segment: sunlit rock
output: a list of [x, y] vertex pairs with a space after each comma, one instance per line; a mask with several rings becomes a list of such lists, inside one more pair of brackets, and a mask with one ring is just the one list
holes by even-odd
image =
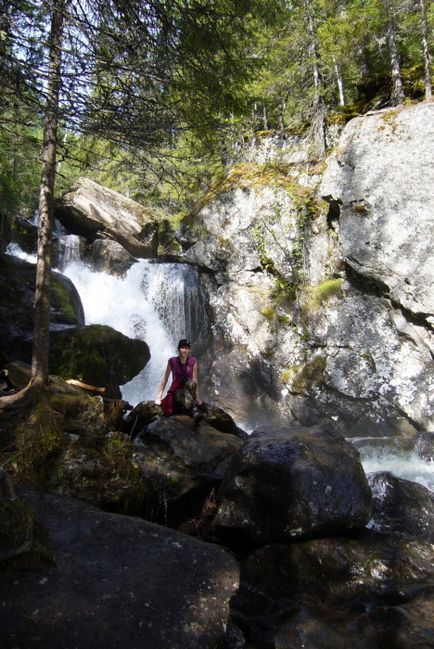
[[55, 203], [55, 215], [70, 233], [82, 235], [92, 242], [95, 238], [107, 237], [112, 238], [120, 244], [132, 255], [140, 257], [151, 257], [156, 255], [158, 244], [158, 226], [156, 215], [134, 201], [123, 196], [117, 192], [102, 186], [86, 178], [80, 178], [74, 186]]

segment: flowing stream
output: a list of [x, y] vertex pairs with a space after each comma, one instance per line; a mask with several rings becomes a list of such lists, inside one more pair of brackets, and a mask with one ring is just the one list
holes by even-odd
[[[134, 405], [141, 401], [154, 399], [168, 358], [176, 353], [176, 342], [183, 337], [195, 339], [208, 334], [208, 320], [197, 270], [188, 264], [172, 263], [154, 263], [144, 260], [138, 260], [122, 278], [102, 272], [97, 272], [79, 259], [79, 238], [69, 234], [59, 238], [59, 268], [76, 286], [83, 304], [86, 324], [106, 324], [130, 337], [145, 340], [150, 347], [151, 359], [143, 371], [130, 382], [121, 387], [123, 398]], [[404, 450], [391, 439], [360, 438], [352, 441], [359, 450], [365, 472], [389, 471], [399, 477], [418, 482], [434, 491], [434, 464], [423, 460], [414, 452]], [[8, 253], [35, 263], [36, 257], [23, 253], [17, 244], [9, 244]]]
[[130, 382], [121, 387], [123, 398], [134, 405], [143, 400], [154, 399], [169, 357], [176, 354], [176, 346], [179, 339], [185, 337], [196, 339], [206, 334], [208, 323], [197, 270], [189, 264], [171, 263], [155, 263], [145, 260], [138, 260], [123, 277], [112, 276], [104, 272], [97, 272], [79, 259], [79, 238], [70, 235], [61, 239], [61, 252], [59, 265], [63, 272], [76, 286], [83, 304], [86, 324], [105, 324], [132, 338], [138, 338], [147, 342], [151, 353], [151, 359], [143, 371]]

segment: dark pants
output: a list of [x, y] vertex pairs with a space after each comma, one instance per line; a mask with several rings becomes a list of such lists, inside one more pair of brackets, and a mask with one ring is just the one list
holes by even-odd
[[190, 414], [191, 410], [195, 404], [196, 400], [196, 393], [197, 385], [195, 381], [191, 380], [187, 380], [183, 387], [175, 392], [174, 395], [173, 406], [174, 404], [173, 414]]

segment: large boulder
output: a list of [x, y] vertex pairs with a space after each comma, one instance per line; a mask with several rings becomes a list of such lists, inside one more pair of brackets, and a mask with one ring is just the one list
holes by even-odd
[[[230, 458], [242, 446], [242, 441], [233, 434], [220, 432], [203, 421], [196, 427], [191, 417], [184, 415], [178, 415], [169, 418], [163, 417], [152, 422], [143, 429], [135, 439], [136, 452], [135, 459], [147, 481], [151, 483], [154, 493], [164, 497], [165, 507], [169, 515], [169, 523], [172, 512], [177, 522], [193, 515], [199, 515], [204, 501], [212, 488], [218, 486], [222, 480]], [[182, 499], [182, 510], [178, 505]]]
[[[149, 347], [144, 341], [137, 339], [131, 339], [110, 327], [103, 325], [91, 325], [57, 332], [52, 335], [50, 345], [50, 371], [66, 378], [78, 379], [90, 385], [114, 388], [127, 382], [136, 376], [146, 365], [150, 357]], [[118, 393], [110, 396], [120, 396]]]
[[321, 429], [311, 430], [301, 429], [297, 432], [254, 433], [232, 459], [217, 495], [218, 507], [214, 520], [215, 528], [223, 530], [227, 537], [241, 535], [258, 545], [273, 542], [333, 534], [363, 527], [369, 520], [371, 509], [371, 494], [356, 450], [338, 434]]
[[[0, 349], [9, 360], [19, 360], [27, 362], [31, 360], [33, 332], [34, 306], [34, 296], [36, 276], [36, 269], [35, 265], [8, 255], [0, 255], [0, 272], [2, 279], [0, 290]], [[73, 284], [69, 279], [57, 272], [52, 272], [52, 286], [50, 320], [50, 331], [62, 328], [84, 324], [84, 314], [80, 298]]]
[[0, 574], [0, 626], [2, 630], [2, 642], [9, 646], [43, 646], [49, 649], [68, 646], [102, 649], [153, 647], [157, 649], [208, 649], [214, 649], [226, 633], [230, 599], [238, 585], [238, 569], [235, 561], [222, 550], [168, 529], [134, 518], [103, 512], [66, 497], [36, 494], [29, 489], [22, 489], [22, 498], [32, 506], [45, 535], [44, 541], [51, 554], [51, 562], [29, 562], [33, 569], [23, 572], [12, 565]]
[[158, 221], [155, 214], [137, 203], [106, 187], [100, 185], [86, 178], [80, 178], [71, 189], [55, 202], [55, 215], [70, 233], [81, 235], [92, 241], [97, 238], [106, 237], [115, 240], [127, 250], [131, 255], [139, 257], [153, 257], [157, 255], [158, 241]]

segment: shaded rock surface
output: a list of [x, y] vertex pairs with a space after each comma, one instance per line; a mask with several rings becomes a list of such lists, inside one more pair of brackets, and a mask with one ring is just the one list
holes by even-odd
[[158, 226], [155, 216], [142, 206], [116, 192], [85, 178], [80, 178], [73, 188], [56, 201], [55, 208], [55, 215], [69, 232], [81, 235], [92, 241], [96, 238], [106, 237], [114, 239], [133, 256], [144, 257], [156, 256], [158, 244]]
[[301, 430], [289, 435], [285, 433], [253, 433], [240, 450], [232, 459], [217, 495], [218, 509], [214, 519], [214, 526], [232, 534], [241, 533], [258, 545], [267, 543], [340, 532], [363, 527], [369, 519], [371, 508], [371, 494], [356, 450], [340, 436], [326, 430]]
[[[97, 386], [105, 386], [114, 388], [134, 378], [146, 365], [150, 357], [149, 347], [143, 340], [131, 339], [110, 327], [103, 325], [91, 325], [54, 333], [51, 339], [50, 352], [50, 371], [66, 378], [77, 378], [86, 383]], [[121, 397], [118, 393], [107, 396]]]
[[[0, 290], [0, 351], [4, 353], [9, 360], [21, 360], [27, 362], [31, 360], [33, 329], [34, 296], [36, 272], [35, 265], [7, 255], [0, 255], [0, 272], [2, 279]], [[84, 324], [84, 317], [83, 308], [78, 293], [70, 280], [59, 273], [52, 272], [52, 301], [50, 315], [50, 330], [54, 331], [60, 329]]]
[[43, 647], [97, 647], [106, 648], [152, 646], [157, 649], [180, 648], [214, 649], [218, 640], [225, 636], [229, 609], [229, 601], [238, 584], [238, 570], [235, 561], [221, 549], [198, 541], [176, 532], [137, 519], [102, 512], [65, 497], [50, 495], [38, 495], [24, 488], [21, 495], [33, 508], [46, 534], [46, 542], [53, 554], [54, 563], [41, 565], [37, 571], [15, 572], [13, 564], [0, 575], [0, 597], [4, 604], [0, 609], [0, 624], [3, 642], [10, 646]]
[[359, 649], [380, 648], [386, 646], [402, 649], [411, 646], [411, 639], [420, 647], [432, 647], [432, 625], [430, 615], [434, 602], [431, 584], [433, 573], [433, 547], [425, 541], [397, 538], [366, 532], [359, 537], [318, 539], [289, 545], [271, 545], [258, 549], [241, 564], [241, 587], [233, 602], [235, 618], [253, 646], [291, 648], [313, 647], [320, 649], [355, 647]]
[[[196, 427], [191, 417], [184, 415], [178, 415], [168, 418], [160, 418], [147, 425], [135, 439], [134, 443], [136, 448], [135, 459], [147, 481], [150, 482], [155, 493], [164, 494], [165, 504], [174, 515], [185, 519], [187, 515], [199, 515], [207, 493], [221, 482], [230, 457], [241, 447], [242, 441], [234, 435], [220, 432], [203, 421]], [[182, 507], [176, 506], [183, 497]], [[196, 493], [199, 499], [196, 504], [195, 497]]]
[[410, 538], [419, 538], [434, 542], [434, 494], [422, 485], [406, 480], [401, 479], [387, 472], [370, 474], [369, 480], [373, 494], [373, 516], [369, 526], [380, 532], [401, 534]]

